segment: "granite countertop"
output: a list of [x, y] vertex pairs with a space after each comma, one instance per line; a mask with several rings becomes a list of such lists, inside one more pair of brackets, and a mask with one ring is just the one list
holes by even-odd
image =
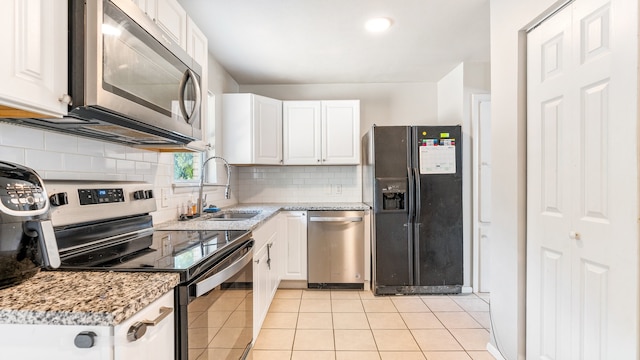
[[18, 285], [0, 290], [0, 324], [31, 324], [109, 326], [117, 325], [135, 314], [154, 301], [174, 288], [179, 282], [179, 275], [175, 273], [115, 272], [97, 272], [41, 271], [32, 278]]
[[235, 213], [250, 212], [260, 212], [255, 216], [246, 220], [222, 221], [224, 220], [207, 221], [215, 214], [208, 214], [206, 213], [199, 218], [183, 221], [170, 221], [156, 225], [156, 230], [245, 230], [243, 231], [253, 230], [258, 227], [281, 211], [321, 211], [344, 210], [370, 210], [369, 206], [363, 203], [291, 203], [261, 204], [258, 203], [254, 204], [237, 204], [220, 210], [223, 212]]

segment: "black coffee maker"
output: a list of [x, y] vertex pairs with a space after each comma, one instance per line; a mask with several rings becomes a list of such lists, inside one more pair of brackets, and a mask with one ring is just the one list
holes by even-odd
[[50, 204], [42, 180], [35, 171], [27, 167], [7, 162], [0, 161], [0, 289], [15, 285], [24, 281], [35, 275], [42, 268], [57, 268], [60, 264], [60, 260], [53, 227], [49, 217]]

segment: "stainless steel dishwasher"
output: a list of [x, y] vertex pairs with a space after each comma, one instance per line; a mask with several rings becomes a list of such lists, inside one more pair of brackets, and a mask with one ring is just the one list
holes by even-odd
[[363, 289], [364, 283], [364, 232], [363, 211], [308, 211], [308, 288], [326, 288]]

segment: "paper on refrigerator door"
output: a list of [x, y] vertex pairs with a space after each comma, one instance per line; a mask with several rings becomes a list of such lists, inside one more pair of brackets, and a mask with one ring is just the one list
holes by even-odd
[[456, 174], [456, 150], [455, 145], [441, 145], [439, 146], [419, 146], [419, 156], [420, 174]]

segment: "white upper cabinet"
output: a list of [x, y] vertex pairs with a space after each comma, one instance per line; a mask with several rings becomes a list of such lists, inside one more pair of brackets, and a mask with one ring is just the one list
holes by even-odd
[[282, 101], [253, 94], [224, 94], [222, 111], [223, 119], [223, 155], [232, 164], [257, 164], [270, 165], [282, 163]]
[[193, 21], [189, 16], [187, 20], [186, 38], [187, 36], [186, 51], [202, 68], [202, 72], [200, 85], [201, 85], [202, 98], [201, 107], [201, 116], [203, 128], [203, 135], [202, 140], [206, 143], [210, 132], [208, 127], [212, 127], [216, 125], [208, 119], [208, 67], [208, 41], [206, 37]]
[[187, 49], [187, 16], [186, 12], [176, 0], [155, 0], [155, 13], [151, 16], [157, 25], [185, 50]]
[[67, 114], [68, 105], [63, 95], [67, 93], [67, 0], [7, 0], [0, 3], [0, 29], [2, 33], [0, 44], [6, 55], [0, 57], [0, 117], [61, 117]]
[[360, 123], [359, 100], [334, 100], [330, 101], [287, 101], [283, 102], [284, 116], [284, 165], [356, 165], [360, 163]]
[[321, 101], [283, 101], [283, 161], [285, 165], [291, 164], [300, 165], [319, 165], [321, 162], [321, 135], [322, 128], [321, 105]]
[[176, 0], [131, 0], [141, 9], [169, 36], [171, 40], [180, 45], [184, 50], [188, 51], [188, 17], [186, 12]]
[[208, 61], [208, 40], [204, 34], [197, 26], [190, 17], [187, 18], [186, 39], [187, 37], [186, 49], [187, 53], [204, 69], [208, 68], [207, 67]]
[[360, 117], [359, 100], [335, 100], [333, 101], [322, 101], [322, 163], [326, 165], [360, 164]]

